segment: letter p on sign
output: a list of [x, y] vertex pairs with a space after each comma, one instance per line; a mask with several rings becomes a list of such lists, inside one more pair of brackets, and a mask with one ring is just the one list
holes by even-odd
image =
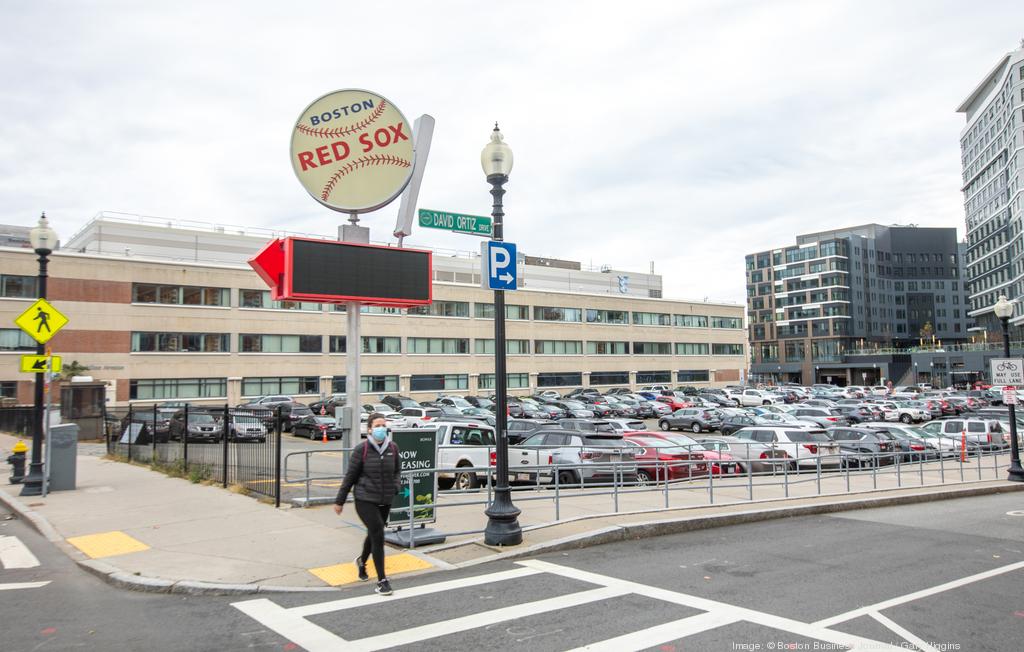
[[481, 271], [482, 287], [493, 290], [517, 290], [516, 244], [510, 242], [486, 241], [481, 244]]

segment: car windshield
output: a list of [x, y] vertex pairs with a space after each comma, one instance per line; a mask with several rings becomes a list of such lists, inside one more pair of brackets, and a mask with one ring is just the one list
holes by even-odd
[[786, 435], [791, 442], [830, 442], [831, 440], [824, 431], [785, 431]]
[[319, 424], [330, 425], [334, 425], [336, 421], [333, 417], [323, 416], [317, 416], [313, 418]]
[[293, 415], [307, 415], [312, 414], [312, 410], [306, 406], [294, 406], [290, 409]]
[[215, 419], [209, 414], [202, 413], [200, 414], [190, 414], [188, 419], [189, 423], [196, 423], [201, 424], [214, 423]]
[[583, 441], [586, 446], [605, 447], [612, 447], [623, 446], [625, 442], [621, 435], [611, 434], [602, 434], [595, 433], [583, 435]]

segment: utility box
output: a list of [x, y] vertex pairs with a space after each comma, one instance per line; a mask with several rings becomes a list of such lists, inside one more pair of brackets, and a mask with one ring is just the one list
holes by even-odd
[[105, 436], [104, 419], [106, 403], [106, 384], [99, 382], [72, 382], [61, 385], [61, 416], [63, 421], [76, 424], [79, 428], [79, 436], [83, 439], [100, 439]]
[[76, 486], [77, 464], [77, 446], [79, 435], [79, 425], [72, 423], [51, 426], [49, 433], [50, 461], [48, 489], [52, 491], [67, 490], [74, 490]]

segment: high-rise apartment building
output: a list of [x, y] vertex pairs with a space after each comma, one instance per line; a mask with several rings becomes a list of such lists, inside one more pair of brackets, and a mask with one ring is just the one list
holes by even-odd
[[967, 341], [969, 328], [967, 294], [963, 276], [963, 245], [957, 241], [956, 229], [872, 224], [797, 236], [796, 245], [751, 254], [745, 257], [752, 375], [776, 382], [878, 382], [884, 377], [898, 381], [910, 368], [870, 365], [849, 358], [851, 354], [868, 350], [907, 347], [926, 343]]
[[1021, 189], [1024, 172], [1020, 165], [1024, 156], [1024, 42], [1022, 47], [1003, 56], [958, 108], [958, 112], [965, 114], [966, 124], [960, 135], [962, 158], [962, 190], [964, 194], [967, 234], [967, 276], [970, 286], [971, 313], [984, 330], [998, 333], [1001, 328], [992, 313], [992, 307], [1003, 293], [1017, 304], [1013, 322], [1018, 331], [1024, 320], [1024, 305], [1019, 303], [1024, 297], [1024, 244], [1021, 221]]

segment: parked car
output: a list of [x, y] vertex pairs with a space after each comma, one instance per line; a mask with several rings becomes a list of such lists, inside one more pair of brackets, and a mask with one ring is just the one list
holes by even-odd
[[562, 397], [556, 391], [550, 390], [545, 390], [537, 393], [536, 396], [541, 399], [548, 400], [557, 400]]
[[[934, 456], [928, 457], [940, 457], [950, 458], [960, 456], [960, 443], [949, 437], [945, 437], [928, 431], [918, 426], [899, 424], [884, 424], [888, 431], [898, 436], [903, 435], [922, 441], [929, 450], [934, 451]], [[971, 448], [976, 448], [975, 444], [970, 444]]]
[[220, 441], [222, 428], [219, 422], [209, 413], [190, 408], [186, 419], [185, 410], [180, 410], [173, 415], [170, 420], [169, 437], [176, 440], [186, 440], [190, 442], [215, 442]]
[[581, 403], [588, 409], [594, 413], [596, 417], [602, 418], [614, 416], [614, 410], [604, 397], [596, 395], [581, 395], [574, 399]]
[[836, 426], [844, 426], [849, 424], [849, 420], [837, 409], [832, 409], [816, 407], [807, 407], [799, 406], [791, 413], [795, 416], [806, 421], [812, 421], [817, 424], [822, 428], [826, 428]]
[[515, 419], [509, 419], [507, 425], [507, 437], [510, 445], [517, 444], [524, 440], [534, 433], [541, 430], [557, 429], [559, 425], [557, 421], [549, 420]]
[[735, 436], [739, 439], [746, 439], [770, 445], [774, 449], [781, 451], [790, 459], [790, 469], [797, 470], [804, 468], [817, 468], [819, 464], [822, 468], [831, 467], [839, 467], [842, 463], [840, 446], [829, 437], [824, 429], [797, 429], [786, 427], [756, 425], [738, 430]]
[[570, 430], [592, 432], [616, 433], [617, 431], [608, 421], [600, 419], [578, 419], [570, 418], [568, 419], [563, 419], [558, 422], [560, 427]]
[[675, 396], [662, 395], [655, 398], [655, 403], [660, 403], [669, 407], [671, 412], [684, 408], [691, 407], [691, 402]]
[[441, 396], [434, 402], [439, 406], [444, 406], [456, 408], [460, 410], [474, 407], [473, 405], [461, 397], [455, 396]]
[[418, 407], [406, 407], [399, 411], [403, 419], [405, 427], [413, 428], [426, 427], [434, 425], [433, 421], [443, 416], [444, 412], [440, 408]]
[[477, 488], [486, 482], [488, 471], [478, 469], [489, 469], [491, 464], [491, 454], [495, 449], [496, 442], [494, 428], [478, 423], [437, 423], [438, 461], [438, 485], [440, 489], [452, 489], [467, 490]]
[[846, 405], [840, 404], [835, 409], [843, 415], [849, 423], [854, 424], [873, 421], [877, 420], [882, 413], [876, 413], [870, 409], [868, 405]]
[[746, 414], [725, 414], [722, 419], [722, 422], [718, 429], [721, 434], [727, 436], [731, 435], [744, 428], [763, 425], [768, 426], [775, 425], [774, 422], [764, 417]]
[[308, 407], [314, 414], [329, 415], [334, 416], [336, 408], [343, 407], [346, 403], [346, 395], [335, 394], [325, 399], [310, 403]]
[[787, 458], [781, 451], [777, 451], [769, 445], [749, 440], [726, 436], [718, 436], [710, 437], [706, 436], [696, 439], [708, 450], [727, 454], [734, 460], [737, 473], [757, 473], [774, 472], [786, 463]]
[[396, 395], [386, 395], [380, 399], [380, 402], [389, 406], [391, 410], [400, 412], [404, 408], [415, 408], [422, 407], [418, 402], [406, 396]]
[[636, 407], [625, 402], [609, 398], [607, 401], [607, 405], [611, 408], [613, 416], [620, 417], [637, 417], [637, 409]]
[[645, 431], [647, 428], [646, 424], [641, 420], [622, 418], [614, 418], [604, 420], [608, 423], [618, 432], [625, 434], [632, 432]]
[[468, 395], [463, 397], [467, 402], [474, 406], [486, 409], [491, 408], [495, 405], [494, 401], [489, 398], [471, 395]]
[[553, 401], [551, 404], [560, 409], [567, 417], [576, 418], [593, 418], [597, 415], [589, 406], [579, 401], [566, 399], [562, 401]]
[[566, 485], [608, 482], [618, 478], [625, 482], [636, 482], [635, 451], [626, 445], [622, 435], [614, 433], [590, 433], [557, 430], [541, 430], [522, 442], [509, 448], [509, 473], [515, 473], [516, 479], [530, 481], [537, 473], [527, 471], [524, 479], [515, 469], [519, 466], [542, 466], [543, 460], [548, 459], [551, 464], [561, 464], [567, 466], [558, 470], [557, 483]]
[[696, 476], [708, 475], [708, 467], [705, 461], [703, 447], [699, 450], [684, 446], [672, 441], [657, 437], [653, 433], [637, 432], [626, 435], [624, 439], [627, 446], [633, 450], [634, 458], [637, 462], [636, 481], [638, 485], [643, 486], [662, 480], [671, 481], [684, 480]]
[[891, 435], [883, 428], [873, 427], [837, 427], [827, 430], [830, 437], [839, 444], [841, 450], [845, 453], [844, 460], [848, 465], [855, 465], [859, 467], [888, 465], [895, 462], [898, 446]]
[[128, 427], [129, 423], [140, 423], [144, 425], [152, 438], [158, 443], [167, 443], [170, 433], [170, 423], [173, 413], [165, 410], [159, 410], [155, 408], [143, 408], [139, 406], [133, 406], [131, 413], [131, 420], [127, 414], [121, 419], [120, 426], [121, 433]]
[[[933, 421], [923, 425], [921, 429], [961, 442], [965, 437], [968, 444], [974, 444], [981, 450], [1000, 450], [1008, 446], [1008, 442], [1004, 438], [1004, 433], [999, 421], [977, 418], [962, 419], [954, 418]], [[968, 453], [972, 452], [969, 447]]]
[[741, 406], [748, 407], [759, 405], [771, 405], [782, 401], [778, 397], [766, 391], [762, 390], [747, 388], [740, 393], [737, 397]]
[[706, 392], [702, 392], [697, 395], [698, 397], [716, 404], [716, 405], [725, 407], [728, 406], [730, 407], [735, 405], [735, 401], [728, 398], [723, 394]]
[[659, 418], [659, 428], [664, 431], [673, 430], [690, 430], [695, 433], [710, 432], [717, 430], [721, 427], [723, 422], [720, 411], [701, 408], [684, 408]]
[[292, 428], [292, 434], [297, 437], [307, 437], [311, 440], [323, 439], [326, 434], [327, 439], [341, 439], [343, 435], [342, 429], [337, 427], [337, 423], [335, 417], [331, 416], [317, 415], [309, 415], [296, 422]]

